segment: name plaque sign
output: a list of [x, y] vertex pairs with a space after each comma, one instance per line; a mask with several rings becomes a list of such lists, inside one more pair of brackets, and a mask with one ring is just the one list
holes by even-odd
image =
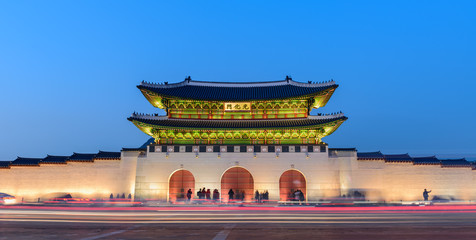
[[250, 111], [251, 109], [251, 103], [249, 102], [227, 102], [224, 104], [224, 108], [225, 112], [243, 112]]

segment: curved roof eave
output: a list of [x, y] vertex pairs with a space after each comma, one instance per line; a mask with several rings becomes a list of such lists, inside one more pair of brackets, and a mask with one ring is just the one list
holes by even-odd
[[[291, 129], [308, 129], [326, 127], [331, 124], [336, 124], [332, 126], [332, 130], [326, 133], [326, 135], [332, 134], [343, 122], [347, 120], [347, 117], [343, 116], [334, 118], [326, 119], [322, 122], [315, 121], [315, 123], [300, 124], [299, 123], [300, 120], [304, 123], [304, 119], [297, 120], [297, 124], [293, 125], [292, 124], [284, 126], [275, 125], [271, 124], [252, 127], [220, 126], [215, 127], [206, 125], [208, 122], [212, 122], [216, 123], [218, 120], [195, 120], [191, 121], [187, 120], [165, 120], [174, 123], [175, 121], [176, 125], [162, 125], [159, 123], [154, 124], [153, 122], [149, 122], [145, 119], [140, 119], [132, 117], [128, 118], [128, 120], [134, 123], [137, 127], [142, 128], [141, 124], [146, 125], [151, 128], [177, 129], [190, 130], [231, 130], [229, 129], [238, 130], [255, 130], [268, 129], [272, 130]], [[204, 125], [200, 126], [195, 125], [193, 126], [181, 126], [180, 122], [191, 122], [198, 123], [202, 122]], [[290, 120], [280, 119], [278, 120], [253, 120], [259, 122], [271, 122], [280, 121], [282, 122]], [[238, 120], [219, 120], [226, 124], [227, 123], [231, 124], [240, 121]], [[245, 121], [249, 123], [250, 119]]]
[[299, 83], [307, 86], [302, 86], [294, 84], [262, 86], [236, 87], [230, 87], [225, 84], [222, 86], [212, 86], [190, 85], [180, 83], [168, 85], [153, 85], [144, 83], [137, 86], [149, 101], [155, 106], [153, 99], [150, 99], [150, 95], [162, 96], [163, 98], [174, 99], [209, 101], [262, 101], [283, 99], [308, 98], [313, 97], [325, 91], [331, 91], [320, 105], [325, 105], [338, 85], [333, 81], [325, 84], [309, 84]]

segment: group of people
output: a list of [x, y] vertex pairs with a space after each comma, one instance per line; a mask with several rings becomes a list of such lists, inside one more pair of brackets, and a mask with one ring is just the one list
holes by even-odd
[[235, 190], [237, 191], [236, 193], [232, 190], [234, 189], [231, 189], [228, 191], [229, 201], [232, 200], [239, 200], [244, 201], [245, 197], [246, 196], [245, 191], [239, 190]]
[[[201, 188], [197, 193], [198, 200], [199, 199], [215, 200], [215, 201], [220, 199], [220, 194], [217, 188], [213, 190], [213, 195], [211, 195], [211, 193], [210, 189]], [[187, 197], [188, 201], [190, 201], [193, 193], [191, 189], [190, 188], [187, 192]]]
[[[197, 197], [200, 199], [204, 199], [217, 201], [221, 198], [218, 189], [214, 189], [212, 196], [210, 189], [201, 188], [197, 193]], [[288, 201], [301, 201], [299, 202], [305, 201], [304, 193], [299, 189], [293, 191], [291, 190], [288, 196]], [[236, 195], [232, 188], [228, 192], [229, 200], [239, 200], [244, 201], [246, 195], [244, 191], [240, 190], [236, 190]], [[256, 189], [254, 198], [256, 202], [261, 202], [264, 200], [269, 200], [269, 194], [267, 190], [261, 193]], [[423, 196], [425, 201], [428, 201], [430, 190], [424, 189]], [[188, 189], [186, 196], [188, 201], [192, 201], [191, 200], [193, 193], [191, 189]], [[353, 196], [364, 197], [366, 196], [359, 192], [355, 191]], [[122, 197], [118, 194], [117, 197], [118, 198], [125, 198], [125, 194], [122, 194]], [[109, 198], [113, 198], [113, 194], [111, 194]], [[129, 194], [127, 198], [131, 198], [131, 194]], [[342, 197], [346, 197], [345, 195]]]
[[[126, 198], [125, 193], [121, 193], [123, 194], [121, 196], [119, 193], [116, 195], [116, 199], [120, 199], [120, 198], [124, 199]], [[113, 193], [110, 194], [110, 199], [113, 199], [114, 197]], [[131, 197], [133, 196], [129, 193], [130, 194], [126, 197], [129, 199], [133, 198]]]
[[259, 203], [261, 203], [261, 202], [269, 200], [269, 194], [267, 190], [264, 190], [266, 191], [260, 193], [257, 189], [255, 192], [255, 201]]
[[291, 190], [288, 196], [288, 201], [298, 201], [302, 202], [305, 201], [304, 193], [299, 189], [295, 190], [294, 192]]

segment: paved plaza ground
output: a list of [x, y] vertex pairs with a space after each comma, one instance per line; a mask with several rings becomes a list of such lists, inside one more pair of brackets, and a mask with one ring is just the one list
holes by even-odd
[[70, 208], [0, 208], [0, 240], [7, 239], [81, 239], [85, 240], [102, 239], [235, 239], [243, 240], [258, 239], [433, 239], [476, 239], [476, 207], [440, 207], [432, 208], [427, 206], [419, 208], [334, 208], [312, 208], [308, 207], [266, 208], [235, 207], [231, 208], [216, 207], [194, 208], [144, 208], [139, 211], [133, 211], [129, 208], [108, 209], [104, 208]]

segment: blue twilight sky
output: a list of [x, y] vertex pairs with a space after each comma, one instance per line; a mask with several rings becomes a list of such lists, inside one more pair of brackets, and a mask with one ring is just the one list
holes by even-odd
[[476, 1], [398, 1], [168, 1], [0, 1], [0, 160], [13, 160], [18, 155], [28, 157], [43, 157], [47, 154], [66, 155], [76, 152], [117, 151], [124, 147], [137, 147], [149, 138], [126, 119], [134, 111], [149, 113], [162, 112], [151, 106], [136, 87], [142, 80], [154, 82], [179, 82], [189, 75], [196, 80], [222, 81], [226, 82], [280, 80], [290, 74], [297, 82], [335, 80], [340, 86], [326, 107], [316, 111], [328, 113], [342, 110], [350, 118], [334, 134], [324, 139], [332, 147], [355, 147], [361, 151], [381, 150], [385, 153], [440, 154], [459, 154], [470, 156], [476, 154], [476, 137], [474, 96], [476, 92]]

